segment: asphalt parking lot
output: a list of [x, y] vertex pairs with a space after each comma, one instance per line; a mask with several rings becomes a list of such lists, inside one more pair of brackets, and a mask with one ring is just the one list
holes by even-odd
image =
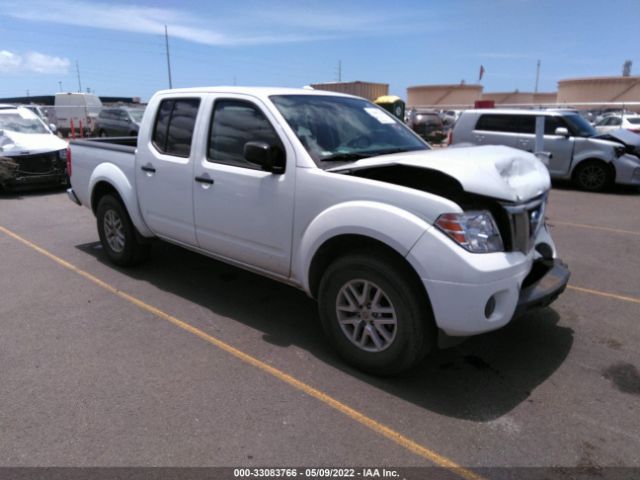
[[[613, 466], [640, 467], [640, 193], [633, 189], [601, 194], [583, 193], [561, 185], [552, 191], [547, 221], [562, 258], [571, 266], [570, 288], [551, 307], [524, 316], [503, 329], [467, 340], [457, 347], [432, 354], [420, 368], [398, 379], [382, 379], [364, 375], [342, 364], [324, 340], [312, 300], [296, 290], [164, 243], [155, 244], [151, 261], [136, 269], [122, 270], [109, 265], [100, 248], [94, 218], [89, 210], [72, 205], [63, 191], [0, 195], [0, 466], [412, 466], [435, 465], [446, 467], [545, 466], [584, 467], [594, 472]], [[463, 469], [457, 473], [471, 479], [473, 473]]]

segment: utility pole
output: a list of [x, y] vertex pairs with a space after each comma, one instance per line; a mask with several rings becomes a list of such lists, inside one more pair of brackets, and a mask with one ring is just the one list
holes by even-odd
[[29, 97], [30, 96], [30, 92], [28, 88], [26, 91], [26, 96]]
[[58, 81], [59, 85], [59, 89], [61, 93], [63, 91], [62, 86], [62, 82], [60, 81]]
[[78, 61], [76, 61], [76, 65], [78, 84], [78, 92], [81, 93], [82, 91], [80, 74]]
[[541, 62], [539, 59], [537, 62], [537, 66], [536, 77], [534, 93], [538, 93], [539, 79]]
[[171, 71], [170, 60], [169, 47], [168, 32], [167, 25], [165, 25], [165, 39], [166, 51], [167, 63], [168, 73], [169, 87], [171, 90], [172, 86], [172, 80]]
[[338, 65], [338, 82], [341, 82], [342, 80], [342, 64], [341, 60], [339, 60]]

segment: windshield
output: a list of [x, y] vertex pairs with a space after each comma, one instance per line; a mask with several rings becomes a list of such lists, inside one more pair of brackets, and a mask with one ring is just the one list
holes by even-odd
[[277, 95], [270, 98], [318, 166], [324, 169], [335, 166], [336, 162], [354, 161], [363, 158], [384, 154], [429, 149], [428, 145], [416, 136], [397, 119], [375, 105], [363, 99], [334, 96], [306, 95]]
[[14, 112], [4, 112], [0, 113], [0, 130], [5, 130], [19, 133], [36, 134], [45, 134], [50, 133], [44, 125], [33, 113], [29, 112], [28, 115], [26, 113], [13, 111]]
[[572, 134], [576, 136], [583, 137], [590, 137], [594, 136], [598, 133], [589, 122], [581, 116], [577, 114], [567, 114], [563, 116], [564, 120], [568, 123]]
[[137, 110], [129, 110], [129, 113], [132, 118], [135, 122], [140, 123], [142, 119], [144, 112], [144, 110], [139, 109]]
[[626, 117], [626, 120], [631, 124], [636, 125], [640, 125], [640, 117]]

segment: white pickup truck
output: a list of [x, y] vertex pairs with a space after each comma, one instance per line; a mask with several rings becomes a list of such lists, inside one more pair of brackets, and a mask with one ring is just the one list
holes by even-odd
[[118, 265], [134, 265], [147, 257], [154, 236], [297, 287], [318, 301], [320, 318], [329, 340], [346, 361], [367, 372], [389, 376], [417, 364], [441, 340], [454, 336], [468, 336], [500, 328], [522, 311], [548, 305], [565, 289], [570, 272], [559, 259], [543, 218], [551, 179], [544, 165], [531, 154], [507, 147], [480, 147], [434, 150], [396, 118], [363, 98], [303, 89], [221, 87], [160, 91], [149, 101], [137, 139], [133, 138], [71, 141], [69, 154], [70, 198], [95, 212], [100, 239], [108, 257]]

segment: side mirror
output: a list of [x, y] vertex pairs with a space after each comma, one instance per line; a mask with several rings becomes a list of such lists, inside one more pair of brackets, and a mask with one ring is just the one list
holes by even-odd
[[556, 135], [567, 137], [570, 137], [568, 129], [565, 127], [557, 127], [554, 133]]
[[49, 127], [52, 133], [55, 134], [57, 133], [57, 129], [56, 125], [51, 123], [50, 125], [49, 123]]
[[252, 141], [245, 144], [243, 153], [245, 160], [253, 164], [260, 166], [263, 170], [268, 171], [274, 174], [284, 174], [286, 163], [286, 158], [284, 153], [280, 147], [261, 142]]

